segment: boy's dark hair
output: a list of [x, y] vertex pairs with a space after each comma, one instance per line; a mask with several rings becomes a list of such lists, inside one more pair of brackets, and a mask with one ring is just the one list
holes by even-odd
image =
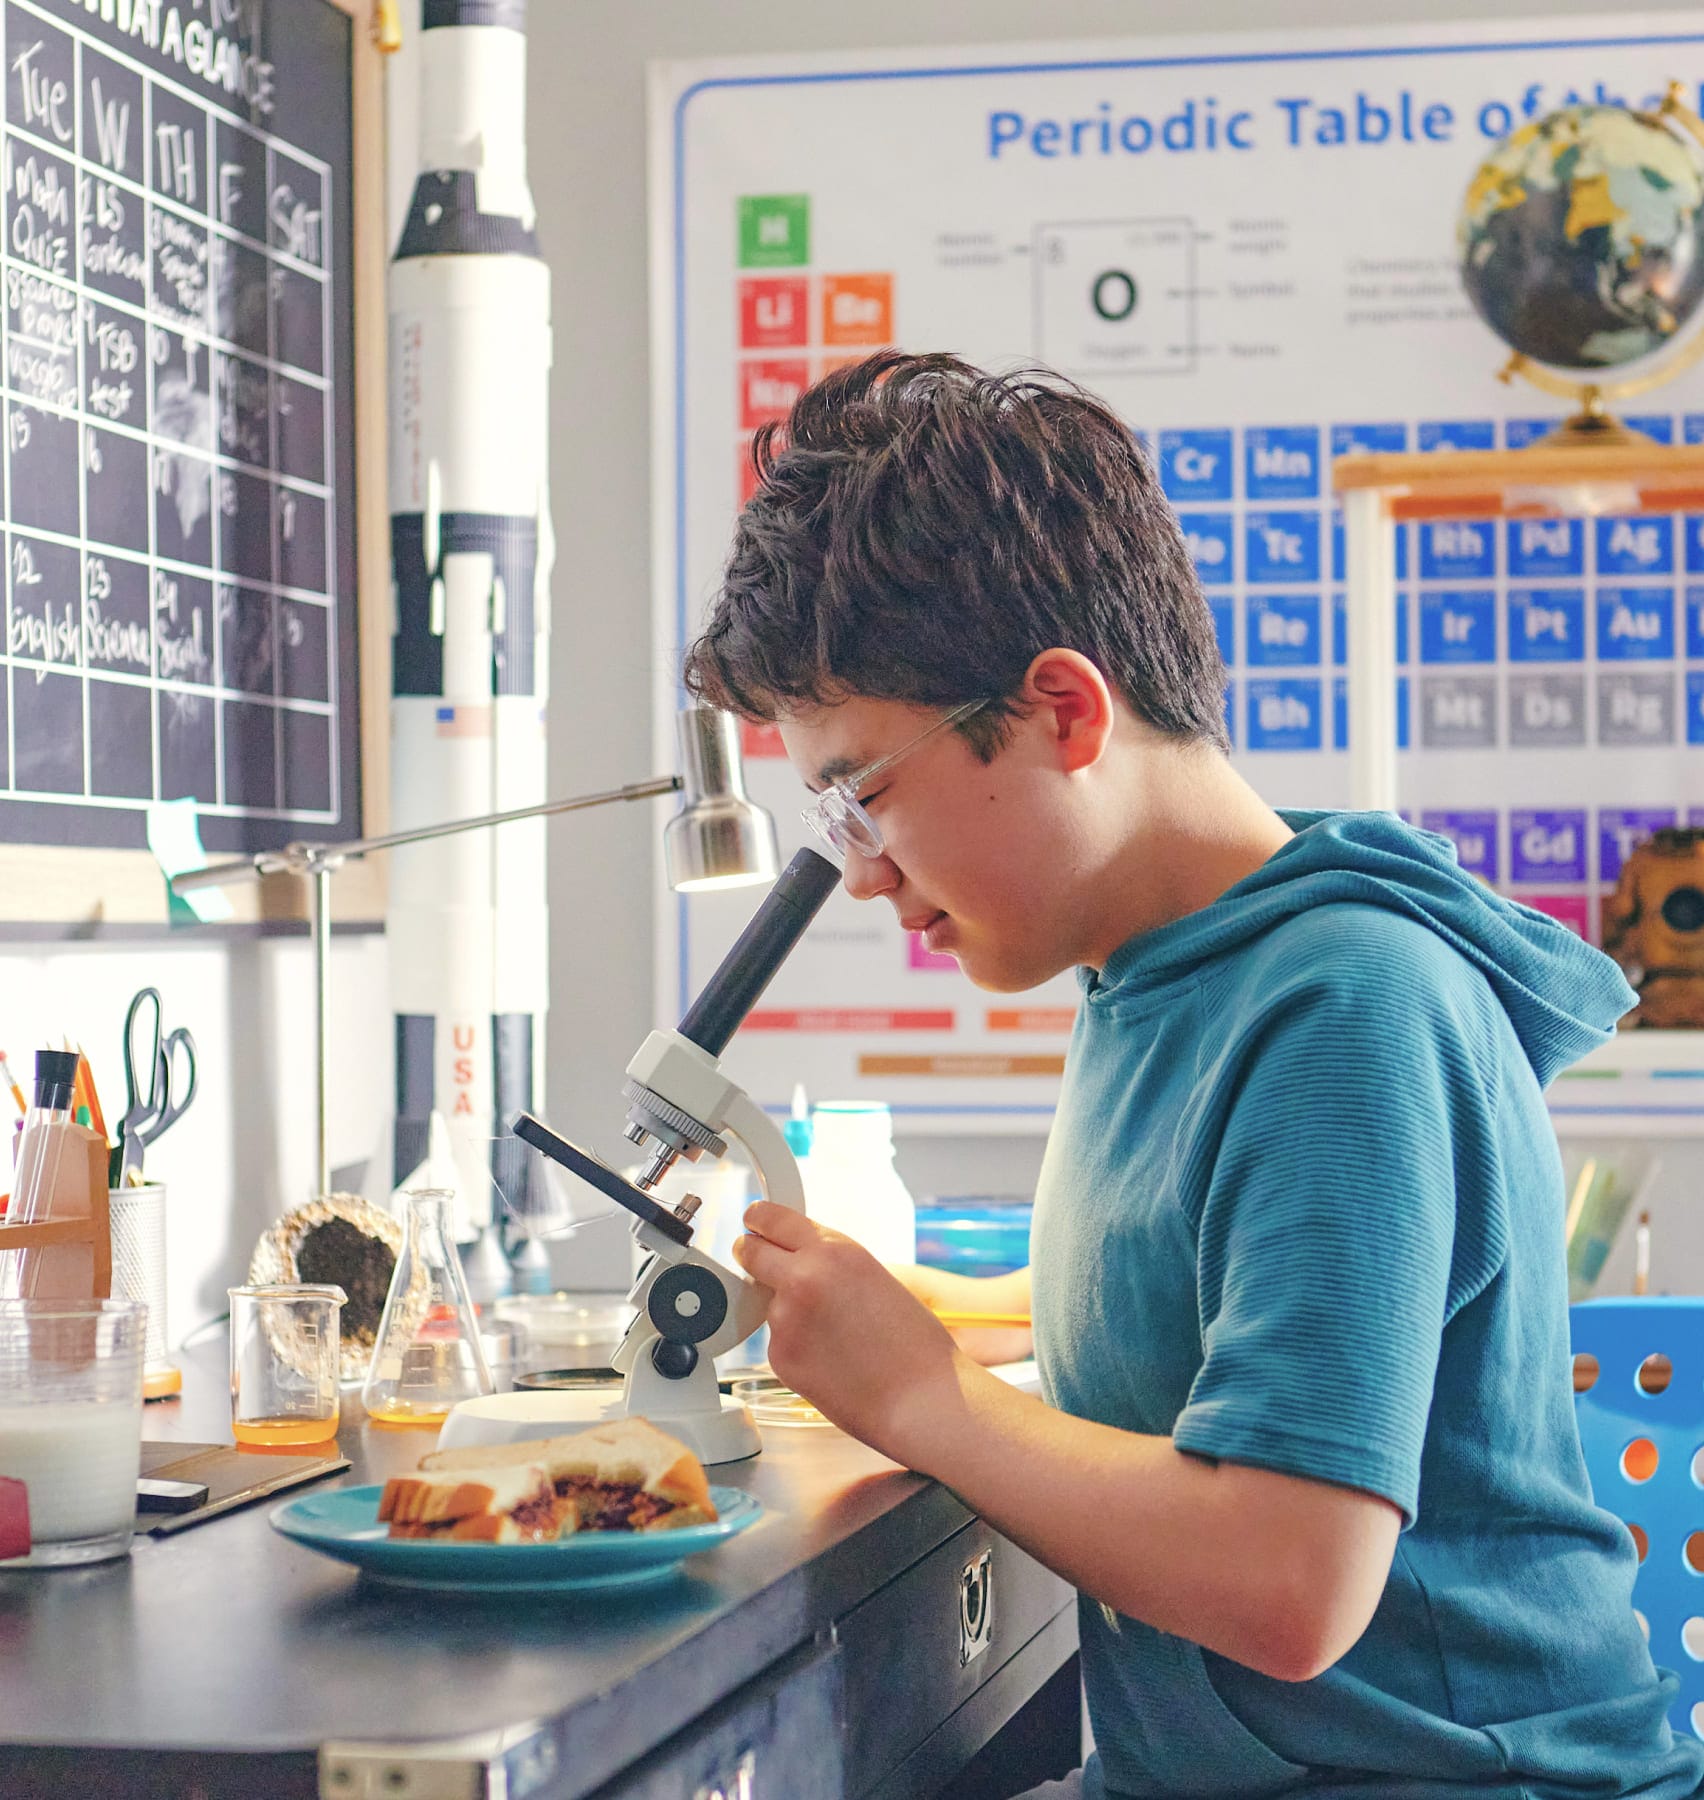
[[992, 703], [958, 727], [984, 760], [1002, 743], [1026, 668], [1040, 651], [1061, 645], [1088, 656], [1136, 713], [1166, 735], [1229, 749], [1222, 700], [1227, 677], [1210, 614], [1177, 523], [1130, 431], [1103, 403], [1046, 370], [990, 375], [953, 356], [882, 352], [833, 373], [801, 395], [785, 423], [761, 427], [751, 449], [760, 484], [739, 517], [720, 592], [684, 666], [686, 687], [706, 703], [766, 720], [799, 705], [829, 705], [855, 695], [944, 707], [979, 698]]

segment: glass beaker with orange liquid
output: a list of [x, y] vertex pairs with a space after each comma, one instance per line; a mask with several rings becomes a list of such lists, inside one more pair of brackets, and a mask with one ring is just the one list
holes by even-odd
[[405, 1192], [408, 1209], [404, 1246], [396, 1262], [362, 1397], [368, 1416], [381, 1424], [437, 1426], [458, 1401], [492, 1393], [495, 1387], [483, 1351], [478, 1318], [447, 1221], [453, 1194], [449, 1189], [418, 1189]]
[[342, 1288], [321, 1284], [269, 1284], [230, 1288], [230, 1359], [233, 1436], [239, 1445], [274, 1448], [320, 1444], [335, 1437], [339, 1423], [339, 1310], [347, 1300]]

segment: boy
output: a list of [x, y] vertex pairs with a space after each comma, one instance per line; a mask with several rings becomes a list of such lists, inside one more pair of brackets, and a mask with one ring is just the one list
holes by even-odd
[[1177, 526], [1125, 427], [1081, 391], [1034, 376], [992, 378], [950, 357], [883, 354], [829, 377], [754, 447], [763, 484], [740, 518], [723, 586], [686, 673], [707, 701], [776, 722], [855, 898], [881, 899], [985, 989], [1015, 992], [1075, 966], [1083, 993], [1034, 1213], [1033, 1318], [1047, 1406], [974, 1364], [898, 1280], [855, 1245], [773, 1205], [754, 1205], [736, 1255], [773, 1292], [770, 1358], [779, 1375], [870, 1446], [949, 1485], [979, 1514], [1078, 1586], [1084, 1675], [1098, 1754], [1058, 1793], [1121, 1796], [1680, 1796], [1700, 1791], [1704, 1746], [1669, 1732], [1673, 1679], [1654, 1670], [1629, 1601], [1636, 1556], [1626, 1529], [1590, 1502], [1572, 1409], [1559, 1158], [1541, 1092], [1556, 1071], [1605, 1038], [1632, 998], [1611, 962], [1542, 916], [1500, 899], [1461, 872], [1448, 845], [1382, 814], [1276, 814], [1230, 766], [1221, 705], [1227, 675]]

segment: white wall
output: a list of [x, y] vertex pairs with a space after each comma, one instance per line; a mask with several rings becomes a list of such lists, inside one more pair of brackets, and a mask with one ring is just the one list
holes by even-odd
[[[719, 54], [1450, 19], [1472, 10], [1455, 0], [1294, 0], [1262, 6], [1191, 0], [863, 0], [857, 8], [770, 0], [533, 0], [530, 33], [530, 162], [555, 289], [556, 363], [552, 386], [553, 511], [559, 546], [555, 590], [550, 792], [564, 794], [618, 785], [652, 771], [644, 74], [647, 61]], [[173, 1185], [173, 1332], [223, 1309], [223, 1286], [242, 1275], [255, 1235], [281, 1208], [307, 1196], [312, 1160], [312, 996], [305, 942], [225, 943], [185, 934], [162, 946], [0, 947], [0, 1040], [22, 1072], [32, 1046], [68, 1033], [91, 1050], [109, 1113], [119, 1111], [118, 1036], [129, 994], [145, 980], [162, 987], [170, 1021], [189, 1024], [201, 1045], [204, 1088], [196, 1107], [154, 1153], [153, 1169]], [[613, 1160], [621, 1159], [619, 1073], [652, 1020], [650, 846], [661, 812], [626, 808], [562, 819], [551, 826], [552, 971], [546, 1110], [559, 1126]], [[333, 1166], [368, 1157], [385, 1125], [392, 1057], [383, 942], [375, 937], [347, 937], [334, 948], [335, 1056], [331, 1128]], [[900, 1161], [914, 1191], [1009, 1191], [1033, 1182], [1040, 1142], [906, 1139]], [[1671, 1155], [1659, 1220], [1671, 1280], [1704, 1289], [1704, 1231], [1689, 1224], [1700, 1171]], [[597, 1228], [560, 1255], [559, 1274], [584, 1285], [618, 1285], [626, 1251], [618, 1232]], [[1610, 15], [1609, 1], [1497, 0], [1498, 16]], [[412, 119], [399, 106], [394, 140], [408, 152]], [[406, 197], [409, 172], [393, 167], [393, 196]], [[406, 88], [408, 58], [392, 74]]]

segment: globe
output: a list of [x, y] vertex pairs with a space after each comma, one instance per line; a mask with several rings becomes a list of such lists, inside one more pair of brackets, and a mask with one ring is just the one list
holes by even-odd
[[1644, 113], [1607, 105], [1574, 105], [1527, 123], [1500, 142], [1475, 173], [1457, 222], [1460, 269], [1468, 297], [1483, 319], [1512, 349], [1535, 362], [1568, 371], [1610, 370], [1660, 351], [1675, 339], [1704, 301], [1704, 154], [1671, 112]]

